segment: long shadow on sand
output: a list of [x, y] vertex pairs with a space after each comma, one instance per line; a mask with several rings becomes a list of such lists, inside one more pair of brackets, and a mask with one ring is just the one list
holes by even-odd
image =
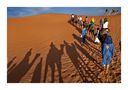
[[[84, 68], [80, 61], [81, 59], [82, 61], [82, 59], [78, 52], [77, 52], [75, 47], [74, 44], [69, 45], [65, 40], [64, 42], [66, 50], [67, 53], [72, 62], [79, 73], [80, 76], [83, 81], [86, 81], [86, 79], [84, 75], [84, 73], [82, 69], [83, 68]], [[80, 59], [80, 60], [79, 61], [79, 59]], [[82, 67], [82, 68], [81, 69], [81, 67]]]
[[8, 68], [12, 65], [13, 61], [17, 58], [15, 57], [8, 63], [7, 68]]
[[95, 44], [94, 41], [93, 39], [92, 41], [92, 38], [86, 35], [86, 39], [92, 43]]
[[16, 58], [15, 56], [8, 64], [7, 66], [8, 72], [9, 73], [16, 65], [16, 63], [13, 64], [13, 63]]
[[54, 78], [55, 78], [54, 74], [55, 70], [55, 64], [57, 66], [59, 77], [59, 82], [63, 82], [63, 80], [61, 74], [62, 65], [61, 62], [61, 56], [63, 55], [64, 51], [63, 52], [64, 48], [64, 46], [62, 43], [60, 46], [60, 50], [57, 48], [56, 47], [53, 42], [51, 42], [50, 47], [51, 47], [47, 55], [45, 69], [44, 78], [43, 82], [46, 82], [48, 70], [48, 66], [50, 66], [51, 72], [51, 82], [54, 82]]
[[[66, 51], [73, 64], [78, 72], [83, 82], [89, 82], [87, 83], [91, 82], [95, 82], [95, 78], [96, 78], [95, 74], [92, 72], [91, 71], [89, 67], [87, 67], [87, 66], [80, 55], [77, 51], [75, 46], [72, 42], [70, 46], [65, 40], [64, 42], [66, 49]], [[92, 73], [93, 76], [91, 76]], [[90, 77], [90, 81], [89, 79]], [[86, 70], [87, 69], [89, 70]]]
[[[96, 48], [88, 43], [87, 40], [91, 42], [93, 41], [93, 40], [86, 36], [86, 39], [87, 39], [85, 43], [87, 47], [88, 46], [88, 47], [92, 51], [93, 51], [92, 48], [96, 50], [96, 52], [100, 52], [101, 51]], [[76, 39], [78, 42], [81, 43], [81, 41], [82, 39], [80, 37], [75, 34], [72, 34], [73, 38]], [[89, 47], [89, 46], [91, 46]], [[90, 40], [89, 39], [90, 39]], [[91, 47], [91, 48], [90, 48]]]
[[16, 63], [14, 64], [9, 68], [8, 69], [8, 73], [12, 72], [10, 71], [13, 70], [13, 69], [16, 65]]
[[30, 82], [35, 83], [39, 83], [41, 79], [41, 75], [42, 63], [42, 56], [40, 60], [40, 61], [37, 65], [35, 69], [33, 74], [32, 81]]
[[98, 61], [92, 57], [89, 53], [90, 52], [88, 52], [82, 47], [75, 42], [74, 42], [77, 48], [81, 51], [83, 55], [85, 55], [88, 59], [89, 60], [91, 61], [101, 69], [102, 69], [101, 64], [100, 66], [100, 62], [99, 64]]
[[40, 55], [41, 54], [37, 53], [31, 63], [29, 64], [30, 57], [32, 53], [32, 48], [30, 49], [29, 50], [25, 55], [22, 61], [12, 70], [10, 71], [12, 72], [8, 73], [7, 78], [7, 82], [10, 83], [16, 83], [20, 81], [21, 79], [27, 72], [32, 66], [36, 60]]
[[77, 31], [81, 34], [82, 32], [81, 28], [80, 28], [76, 25], [71, 23], [69, 20], [68, 23], [75, 27]]

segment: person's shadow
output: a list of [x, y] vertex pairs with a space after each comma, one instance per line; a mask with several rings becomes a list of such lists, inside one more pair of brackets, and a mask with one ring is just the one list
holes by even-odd
[[30, 57], [32, 53], [32, 48], [30, 49], [29, 50], [25, 55], [22, 61], [12, 70], [10, 70], [12, 71], [8, 73], [7, 78], [7, 82], [10, 83], [16, 83], [20, 81], [21, 79], [27, 72], [32, 66], [36, 60], [40, 55], [41, 54], [37, 53], [31, 63], [29, 64]]
[[44, 78], [43, 82], [46, 82], [48, 70], [48, 66], [50, 66], [51, 72], [51, 82], [54, 82], [54, 78], [55, 66], [56, 65], [58, 70], [59, 78], [59, 82], [63, 82], [63, 80], [61, 74], [62, 65], [61, 62], [61, 56], [63, 55], [64, 51], [63, 52], [64, 48], [64, 46], [62, 43], [60, 46], [60, 50], [57, 49], [53, 42], [51, 42], [50, 47], [50, 49], [47, 55], [45, 67]]

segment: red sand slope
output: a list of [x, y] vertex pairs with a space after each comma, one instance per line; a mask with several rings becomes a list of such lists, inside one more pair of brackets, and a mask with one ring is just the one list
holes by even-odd
[[[98, 45], [94, 44], [92, 39], [91, 39], [89, 35], [88, 35], [87, 39], [87, 43], [88, 43], [85, 47], [81, 47], [80, 44], [80, 30], [69, 23], [68, 22], [70, 15], [49, 14], [45, 14], [43, 15], [31, 16], [27, 17], [17, 18], [8, 18], [8, 24], [7, 29], [8, 27], [8, 82], [64, 82], [68, 83], [81, 82], [93, 82], [97, 83], [102, 82], [115, 82], [121, 82], [121, 67], [120, 56], [119, 41], [121, 38], [121, 17], [120, 15], [108, 17], [109, 23], [109, 27], [111, 30], [111, 34], [114, 42], [115, 48], [115, 54], [113, 59], [112, 60], [109, 73], [108, 76], [103, 75], [103, 72], [101, 64], [101, 60], [100, 45]], [[98, 24], [101, 17], [95, 17], [96, 21], [97, 25]]]

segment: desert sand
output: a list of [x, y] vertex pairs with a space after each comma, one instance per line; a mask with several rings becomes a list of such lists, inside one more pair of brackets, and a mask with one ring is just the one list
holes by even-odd
[[[22, 83], [30, 83], [28, 82], [37, 83], [41, 82], [44, 83], [48, 83], [53, 82], [57, 83], [61, 82], [68, 83], [106, 83], [104, 82], [113, 83], [120, 83], [121, 81], [121, 52], [119, 44], [119, 42], [121, 39], [121, 15], [109, 16], [107, 17], [109, 22], [109, 27], [111, 31], [111, 36], [112, 36], [115, 48], [114, 56], [112, 59], [110, 66], [110, 70], [108, 74], [104, 75], [103, 71], [101, 53], [101, 49], [100, 44], [95, 44], [93, 39], [88, 35], [87, 36], [87, 42], [85, 46], [81, 48], [80, 40], [81, 42], [80, 34], [81, 36], [81, 30], [78, 28], [67, 22], [70, 18], [70, 15], [62, 14], [42, 14], [40, 15], [30, 16], [15, 18], [8, 18], [7, 25], [7, 46], [8, 44], [7, 51], [8, 55], [7, 56], [8, 59], [7, 64], [7, 82]], [[100, 19], [104, 17], [100, 16], [96, 16], [94, 17], [97, 25], [98, 24], [99, 24]], [[91, 16], [90, 15], [89, 20], [93, 17]]]

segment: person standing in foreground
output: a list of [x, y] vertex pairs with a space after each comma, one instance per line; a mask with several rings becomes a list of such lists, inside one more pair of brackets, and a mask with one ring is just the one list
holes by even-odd
[[81, 44], [82, 46], [85, 42], [86, 35], [87, 31], [85, 26], [82, 31], [81, 38], [82, 36], [82, 40]]
[[103, 46], [102, 44], [102, 63], [104, 68], [106, 72], [107, 74], [108, 72], [110, 63], [114, 53], [114, 46], [112, 41], [112, 37], [108, 35], [107, 34], [107, 38], [106, 36]]

